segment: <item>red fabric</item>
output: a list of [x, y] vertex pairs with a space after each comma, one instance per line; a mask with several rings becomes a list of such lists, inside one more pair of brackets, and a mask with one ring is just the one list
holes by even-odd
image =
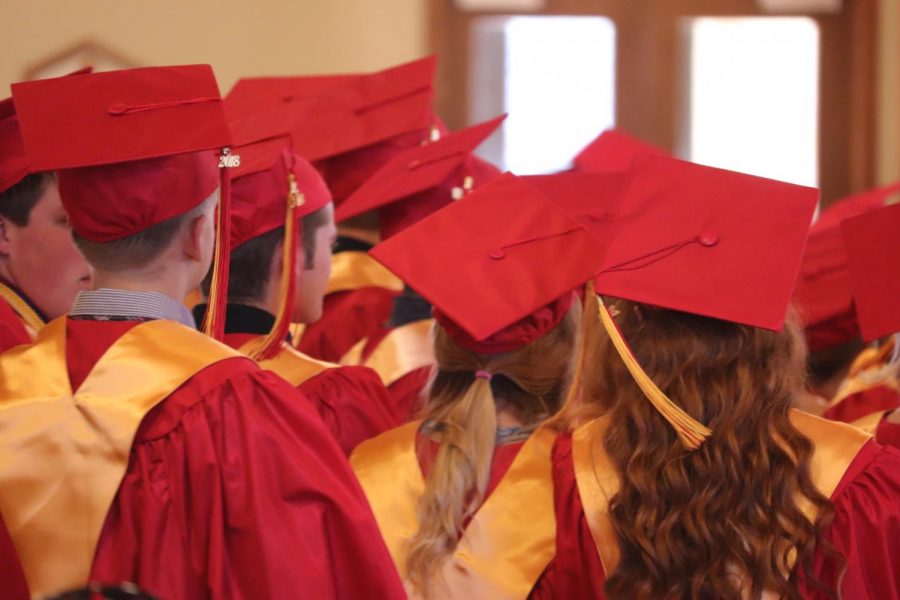
[[18, 315], [4, 300], [0, 299], [0, 352], [3, 352], [15, 346], [30, 343], [32, 340], [21, 319]]
[[848, 396], [826, 410], [823, 415], [825, 418], [850, 423], [878, 411], [889, 410], [900, 407], [900, 392], [886, 385], [877, 385]]
[[[325, 370], [297, 386], [303, 396], [309, 401], [326, 425], [344, 452], [348, 457], [358, 444], [403, 423], [394, 416], [393, 399], [375, 372], [369, 368], [358, 366], [337, 366]], [[256, 338], [258, 334], [226, 334], [224, 342], [234, 348], [238, 348], [251, 339]]]
[[[832, 497], [835, 508], [834, 520], [824, 535], [846, 559], [846, 569], [841, 588], [843, 598], [857, 600], [897, 600], [900, 596], [900, 451], [871, 442], [859, 452]], [[820, 551], [814, 557], [813, 568], [818, 578], [828, 581], [834, 579], [835, 574], [825, 567], [824, 557]], [[810, 587], [804, 574], [800, 572], [799, 587], [803, 598], [818, 599], [824, 597]]]
[[[273, 374], [260, 371], [248, 360], [237, 358], [216, 363], [196, 375], [156, 407], [143, 420], [134, 440], [129, 466], [101, 533], [91, 579], [104, 582], [132, 581], [167, 600], [203, 598], [295, 598], [299, 592], [316, 598], [405, 597], [370, 511], [342, 453], [308, 403], [291, 386]], [[77, 360], [73, 370], [82, 370], [98, 358], [109, 344], [135, 323], [68, 320], [67, 356]], [[72, 380], [84, 379], [79, 373], [69, 373]]]
[[897, 233], [900, 229], [900, 205], [895, 204], [844, 220], [840, 225], [849, 265], [850, 281], [862, 337], [867, 342], [900, 331], [900, 311], [897, 301], [900, 296], [900, 261], [895, 260], [898, 250]]
[[18, 124], [12, 99], [8, 98], [0, 102], [0, 194], [20, 181], [29, 173], [30, 169]]
[[577, 487], [572, 459], [572, 440], [570, 434], [563, 434], [558, 437], [553, 450], [553, 474], [555, 505], [557, 520], [556, 555], [550, 562], [541, 578], [533, 589], [529, 597], [535, 600], [550, 600], [562, 598], [574, 600], [604, 598], [602, 591], [605, 580], [605, 574], [586, 520]]
[[610, 129], [603, 132], [577, 155], [573, 161], [573, 167], [576, 171], [592, 173], [610, 173], [627, 171], [634, 157], [641, 154], [669, 156], [664, 150], [618, 130]]
[[393, 400], [394, 413], [399, 422], [404, 423], [419, 417], [424, 407], [424, 399], [423, 395], [431, 373], [431, 367], [421, 367], [401, 377], [388, 386], [388, 390]]
[[887, 420], [887, 418], [890, 413], [888, 413], [879, 424], [876, 430], [875, 436], [878, 443], [887, 446], [891, 446], [896, 448], [900, 448], [900, 423], [893, 423]]
[[30, 600], [30, 595], [26, 579], [19, 560], [17, 552], [4, 522], [0, 516], [0, 589], [5, 600]]
[[[553, 302], [592, 278], [600, 269], [607, 250], [607, 241], [595, 237], [571, 218], [551, 200], [520, 178], [507, 172], [491, 180], [463, 198], [374, 247], [370, 254], [464, 330], [474, 340], [480, 342]], [[575, 257], [580, 260], [567, 260], [560, 257]]]
[[630, 179], [618, 206], [617, 232], [628, 232], [612, 239], [603, 272], [596, 278], [597, 293], [776, 331], [782, 328], [800, 264], [800, 260], [819, 194], [816, 189], [663, 157], [640, 155], [631, 164]]
[[379, 287], [365, 287], [353, 290], [337, 292], [327, 295], [324, 300], [322, 318], [315, 323], [307, 325], [302, 335], [298, 348], [302, 352], [313, 357], [330, 362], [337, 362], [359, 341], [368, 337], [380, 328], [389, 320], [396, 292]]
[[477, 340], [436, 307], [432, 310], [435, 319], [454, 341], [463, 347], [480, 354], [495, 354], [511, 351], [534, 342], [556, 327], [563, 320], [570, 310], [575, 293], [569, 292], [547, 305], [541, 307], [525, 317], [481, 340]]

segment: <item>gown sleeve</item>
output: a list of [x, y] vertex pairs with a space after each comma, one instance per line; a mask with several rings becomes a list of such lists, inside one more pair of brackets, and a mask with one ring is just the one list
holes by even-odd
[[347, 456], [353, 451], [358, 444], [403, 423], [395, 417], [392, 405], [393, 399], [375, 372], [365, 367], [355, 366], [347, 366], [327, 369], [298, 386], [301, 393], [311, 401]]
[[403, 589], [363, 494], [340, 448], [311, 406], [296, 389], [273, 374], [249, 367], [235, 367], [239, 359], [223, 361], [202, 371], [155, 408], [142, 423], [131, 452], [128, 469], [102, 529], [91, 579], [107, 583], [131, 581], [167, 600], [193, 599], [382, 598], [404, 598]]
[[325, 297], [322, 318], [315, 323], [307, 324], [297, 348], [303, 353], [318, 359], [337, 363], [358, 342], [376, 332], [389, 320], [396, 292], [384, 288], [374, 287], [365, 287], [354, 290], [335, 292]]
[[[900, 600], [900, 451], [870, 441], [864, 446], [851, 465], [832, 497], [835, 512], [833, 520], [824, 536], [844, 558], [845, 568], [841, 585], [842, 597], [855, 600]], [[812, 569], [819, 581], [835, 582], [837, 567], [827, 559], [823, 550], [817, 550], [813, 557]], [[803, 572], [798, 577], [802, 598], [824, 598], [810, 583]]]

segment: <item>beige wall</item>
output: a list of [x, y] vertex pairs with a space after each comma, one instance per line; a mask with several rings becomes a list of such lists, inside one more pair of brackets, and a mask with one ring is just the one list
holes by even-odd
[[94, 40], [140, 64], [212, 63], [224, 94], [240, 76], [372, 70], [420, 57], [427, 52], [425, 0], [0, 0], [0, 39], [4, 48], [0, 55], [0, 97], [7, 95], [8, 85], [48, 57], [87, 40]]

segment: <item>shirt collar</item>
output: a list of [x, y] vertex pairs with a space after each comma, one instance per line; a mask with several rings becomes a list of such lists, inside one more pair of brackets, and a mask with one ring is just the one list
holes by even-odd
[[78, 293], [70, 315], [74, 317], [125, 318], [172, 320], [189, 327], [196, 329], [196, 324], [190, 310], [184, 304], [158, 292], [142, 292], [105, 288], [83, 292]]

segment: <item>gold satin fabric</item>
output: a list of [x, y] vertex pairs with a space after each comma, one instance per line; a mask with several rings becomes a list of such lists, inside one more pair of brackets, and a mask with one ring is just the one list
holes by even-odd
[[22, 298], [10, 287], [0, 282], [0, 298], [8, 303], [22, 321], [27, 333], [34, 339], [37, 333], [44, 327], [45, 323], [41, 317], [36, 313], [26, 301]]
[[332, 272], [326, 287], [326, 295], [337, 292], [354, 290], [365, 287], [380, 287], [396, 292], [403, 291], [403, 282], [365, 252], [357, 251], [348, 251], [335, 254], [332, 258]]
[[[551, 454], [556, 434], [548, 429], [539, 429], [526, 441], [501, 481], [477, 512], [466, 528], [454, 554], [444, 565], [443, 574], [449, 594], [441, 597], [457, 599], [525, 599], [555, 554], [556, 520], [554, 506]], [[417, 506], [425, 487], [415, 450], [416, 436], [421, 420], [392, 430], [360, 445], [352, 454], [351, 463], [368, 498], [389, 551], [399, 572], [406, 579], [406, 544], [418, 529]], [[407, 582], [407, 590], [411, 598], [420, 598]]]
[[[573, 432], [573, 459], [577, 485], [587, 521], [605, 572], [610, 573], [615, 569], [620, 558], [620, 549], [608, 512], [609, 500], [618, 492], [619, 478], [603, 446], [603, 438], [608, 422], [608, 417], [600, 417], [581, 426]], [[812, 481], [823, 495], [830, 498], [858, 452], [871, 437], [853, 426], [823, 419], [792, 409], [789, 417], [794, 427], [813, 442], [814, 452], [810, 467]], [[799, 507], [813, 523], [817, 516], [815, 506], [804, 498]]]
[[86, 584], [103, 523], [126, 470], [134, 434], [146, 413], [194, 374], [215, 362], [238, 355], [235, 351], [173, 321], [151, 321], [136, 325], [107, 350], [78, 389], [72, 391], [66, 364], [66, 317], [49, 322], [39, 333], [34, 345], [20, 347], [0, 357], [0, 508], [23, 565], [31, 592], [35, 597]]
[[858, 355], [851, 366], [848, 377], [841, 384], [833, 399], [829, 403], [828, 408], [835, 406], [851, 395], [879, 386], [885, 386], [896, 391], [900, 391], [900, 381], [897, 377], [897, 371], [886, 368], [886, 363], [893, 351], [894, 340], [891, 338], [879, 348], [868, 347]]
[[[256, 362], [262, 369], [274, 372], [296, 387], [315, 376], [328, 369], [338, 366], [332, 363], [315, 359], [300, 352], [286, 343], [282, 343], [282, 349], [275, 357]], [[247, 342], [239, 349], [240, 353], [248, 356], [261, 347], [265, 340], [265, 336], [259, 336]]]
[[[432, 330], [434, 322], [432, 318], [409, 323], [394, 329], [383, 338], [367, 359], [363, 360], [361, 364], [374, 370], [380, 377], [385, 386], [389, 386], [407, 374], [422, 367], [431, 367], [435, 362]], [[341, 364], [360, 364], [361, 352], [367, 341], [363, 340], [359, 343], [341, 360]]]

